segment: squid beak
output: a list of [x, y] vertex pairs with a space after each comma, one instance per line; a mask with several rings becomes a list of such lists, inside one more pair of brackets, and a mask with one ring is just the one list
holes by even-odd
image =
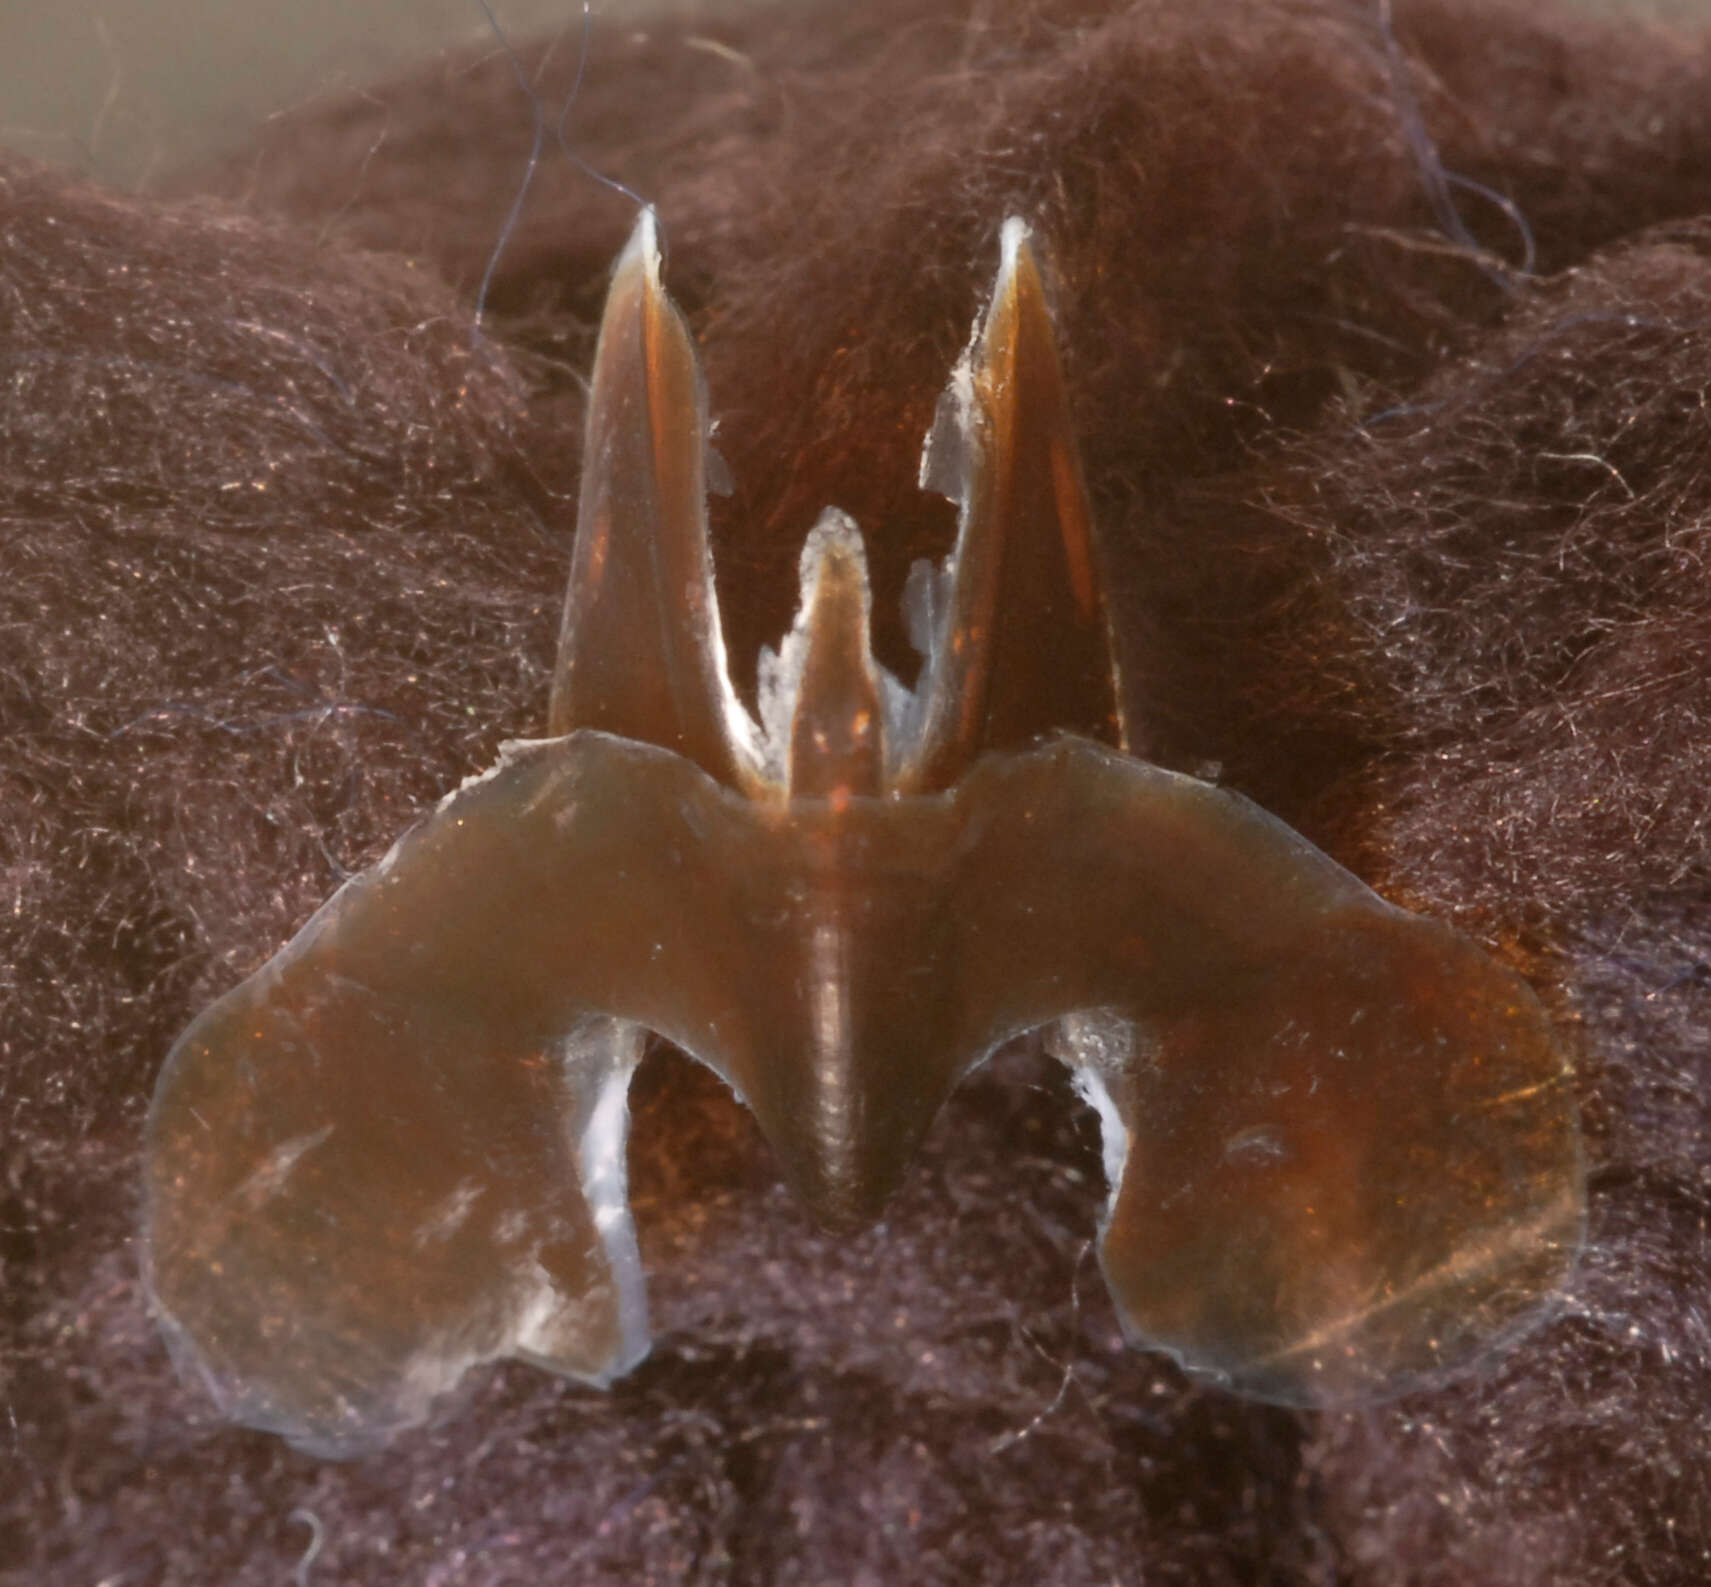
[[926, 658], [913, 693], [876, 666], [869, 643], [870, 590], [856, 526], [830, 511], [808, 537], [796, 627], [762, 662], [758, 724], [734, 697], [726, 663], [704, 513], [708, 408], [688, 330], [660, 286], [653, 218], [645, 213], [616, 269], [596, 358], [579, 529], [546, 741], [513, 746], [325, 905], [285, 949], [191, 1024], [166, 1060], [148, 1123], [146, 1277], [166, 1334], [228, 1413], [321, 1452], [350, 1452], [415, 1421], [473, 1363], [508, 1354], [606, 1384], [648, 1347], [641, 1269], [624, 1183], [627, 1084], [650, 1031], [715, 1069], [750, 1104], [790, 1183], [827, 1223], [876, 1213], [955, 1084], [1005, 1040], [1039, 1031], [1101, 1116], [1111, 1197], [1100, 1232], [1103, 1270], [1129, 1337], [1244, 1393], [1294, 1404], [1329, 1405], [1431, 1384], [1536, 1323], [1579, 1248], [1586, 1191], [1569, 1067], [1546, 1014], [1520, 978], [1443, 925], [1401, 911], [1241, 796], [1127, 757], [1100, 570], [1039, 272], [1020, 222], [1008, 223], [994, 300], [944, 399], [923, 474], [960, 502], [958, 542], [946, 568], [917, 570], [906, 600]]

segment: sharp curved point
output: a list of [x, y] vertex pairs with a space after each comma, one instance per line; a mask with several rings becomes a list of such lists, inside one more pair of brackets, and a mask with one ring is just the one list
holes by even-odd
[[1032, 245], [1032, 230], [1020, 216], [1010, 216], [1003, 222], [1000, 235], [1000, 265], [987, 318], [988, 335], [1001, 310], [1015, 311], [1031, 286], [1037, 289], [1039, 280], [1038, 265]]
[[1020, 216], [1009, 216], [1000, 231], [1000, 263], [978, 344], [977, 372], [987, 380], [989, 403], [1005, 388], [1017, 357], [1025, 321], [1036, 321], [1048, 341], [1053, 335], [1031, 228]]
[[1001, 225], [1001, 253], [1002, 269], [1006, 271], [1013, 270], [1019, 257], [1025, 252], [1031, 252], [1032, 230], [1024, 219], [1017, 215], [1010, 215]]
[[614, 267], [614, 280], [628, 271], [638, 269], [642, 271], [646, 285], [654, 292], [661, 291], [659, 232], [657, 214], [652, 205], [642, 207], [625, 246]]

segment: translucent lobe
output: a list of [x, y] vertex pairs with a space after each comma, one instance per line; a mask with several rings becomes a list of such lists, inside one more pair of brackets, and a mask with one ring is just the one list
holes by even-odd
[[598, 1176], [602, 1127], [621, 1104], [642, 1034], [596, 1020], [548, 1045], [499, 1048], [474, 1009], [413, 986], [411, 999], [338, 981], [337, 941], [275, 965], [211, 1008], [174, 1049], [150, 1114], [146, 1277], [173, 1350], [234, 1420], [283, 1433], [311, 1452], [340, 1455], [370, 1447], [413, 1422], [474, 1363], [510, 1354], [601, 1384], [629, 1368], [646, 1350], [645, 1296], [629, 1218], [602, 1220], [583, 1187]]
[[510, 1352], [604, 1382], [643, 1348], [629, 1220], [580, 1154], [608, 1087], [626, 1081], [640, 1028], [657, 1031], [725, 1076], [753, 1108], [793, 1187], [831, 1223], [871, 1216], [895, 1188], [945, 1095], [1000, 1041], [1087, 1010], [1136, 1034], [1126, 1048], [1059, 1038], [1057, 1051], [1093, 1072], [1130, 1141], [1101, 1244], [1106, 1274], [1133, 1337], [1264, 1398], [1328, 1404], [1448, 1369], [1526, 1320], [1560, 1278], [1578, 1239], [1581, 1167], [1565, 1068], [1536, 1002], [1520, 981], [1441, 926], [1398, 912], [1246, 800], [1075, 740], [979, 763], [945, 796], [802, 801], [788, 812], [743, 798], [670, 753], [587, 732], [514, 750], [499, 772], [460, 793], [402, 843], [394, 860], [346, 887], [279, 958], [193, 1024], [169, 1058], [151, 1120], [149, 1231], [154, 1294], [232, 1413], [327, 1449], [357, 1444], [413, 1418], [472, 1361]]
[[1583, 1168], [1569, 1066], [1539, 1003], [1522, 980], [1446, 927], [1393, 908], [1289, 829], [1240, 797], [1072, 742], [1048, 775], [1049, 750], [1009, 762], [1017, 781], [991, 798], [1004, 881], [962, 898], [991, 954], [977, 971], [992, 998], [1052, 990], [1008, 1019], [1027, 1024], [1056, 998], [1090, 1013], [1065, 1021], [1049, 1044], [1102, 1094], [1108, 1162], [1121, 1165], [1101, 1234], [1101, 1263], [1130, 1337], [1251, 1396], [1293, 1404], [1335, 1405], [1430, 1383], [1468, 1366], [1537, 1319], [1577, 1255], [1584, 1217]]

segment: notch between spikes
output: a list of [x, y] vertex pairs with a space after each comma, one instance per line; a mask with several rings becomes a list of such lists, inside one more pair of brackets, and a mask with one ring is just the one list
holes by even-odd
[[596, 352], [578, 526], [549, 722], [554, 737], [588, 726], [677, 751], [729, 786], [762, 800], [934, 792], [951, 786], [978, 755], [1065, 731], [1122, 745], [1125, 741], [1100, 558], [1076, 452], [1049, 310], [1026, 223], [1006, 219], [993, 295], [951, 377], [923, 455], [921, 483], [958, 501], [958, 540], [941, 570], [918, 564], [903, 595], [910, 631], [925, 653], [917, 687], [910, 691], [875, 662], [868, 633], [871, 596], [860, 532], [845, 515], [829, 507], [803, 546], [799, 616], [777, 652], [762, 650], [757, 722], [742, 705], [730, 680], [706, 520], [710, 428], [703, 374], [685, 323], [662, 285], [657, 220], [645, 209], [615, 269]]

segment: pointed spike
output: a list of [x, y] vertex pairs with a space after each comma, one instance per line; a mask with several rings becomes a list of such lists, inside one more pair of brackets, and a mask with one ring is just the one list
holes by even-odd
[[1096, 546], [1044, 289], [1024, 222], [1012, 217], [1003, 227], [1002, 258], [992, 301], [969, 361], [954, 374], [947, 402], [961, 412], [964, 456], [960, 470], [943, 455], [945, 426], [936, 426], [931, 467], [936, 478], [961, 478], [961, 524], [951, 567], [952, 587], [925, 676], [921, 734], [900, 779], [906, 792], [946, 787], [983, 750], [1020, 747], [1054, 730], [1123, 743], [1115, 668]]
[[880, 688], [870, 643], [870, 591], [861, 536], [852, 521], [830, 510], [811, 531], [802, 558], [803, 634], [805, 641], [790, 728], [788, 783], [791, 796], [876, 796], [883, 787], [884, 742]]
[[614, 271], [598, 342], [587, 426], [577, 532], [549, 714], [552, 736], [590, 727], [675, 750], [727, 784], [742, 784], [753, 761], [753, 731], [729, 684], [706, 525], [706, 400], [701, 371], [685, 324], [661, 285], [654, 212], [645, 209]]

